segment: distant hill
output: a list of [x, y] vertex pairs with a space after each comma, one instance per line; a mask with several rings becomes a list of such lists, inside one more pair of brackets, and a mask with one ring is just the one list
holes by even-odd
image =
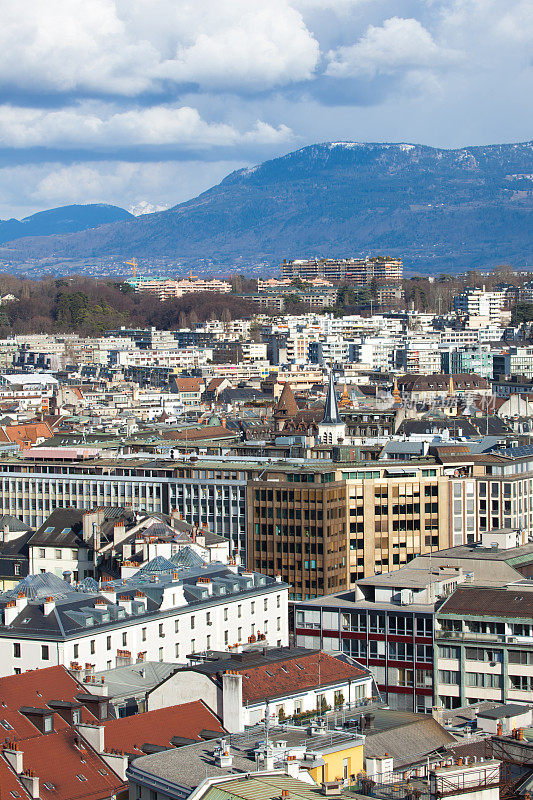
[[12, 219], [8, 220], [0, 220], [0, 244], [14, 239], [74, 233], [97, 227], [103, 224], [122, 221], [134, 218], [132, 214], [117, 206], [102, 204], [90, 204], [86, 205], [72, 205], [39, 212], [21, 220]]
[[235, 171], [203, 194], [168, 210], [68, 235], [23, 239], [9, 243], [9, 257], [57, 257], [106, 256], [169, 257], [191, 266], [206, 258], [221, 266], [245, 268], [262, 263], [276, 265], [284, 258], [378, 254], [403, 255], [407, 267], [428, 272], [488, 266], [503, 262], [517, 266], [533, 264], [533, 142], [445, 150], [410, 144], [366, 144], [340, 142], [313, 145], [252, 168]]

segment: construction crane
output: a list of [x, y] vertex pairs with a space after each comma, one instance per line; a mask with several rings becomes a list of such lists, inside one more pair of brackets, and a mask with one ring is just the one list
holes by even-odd
[[187, 276], [187, 278], [191, 280], [194, 279], [198, 279], [199, 276], [198, 275], [194, 275], [191, 270]]
[[135, 278], [137, 269], [138, 263], [135, 257], [133, 257], [131, 261], [125, 262], [126, 265], [132, 266], [132, 270], [133, 278]]

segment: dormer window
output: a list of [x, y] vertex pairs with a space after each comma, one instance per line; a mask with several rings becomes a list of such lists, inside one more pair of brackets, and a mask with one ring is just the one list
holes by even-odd
[[74, 709], [72, 715], [72, 721], [74, 725], [80, 723], [81, 719], [81, 714], [79, 709]]
[[48, 715], [44, 717], [43, 722], [43, 727], [44, 733], [48, 733], [52, 731], [53, 729], [53, 722], [52, 715]]

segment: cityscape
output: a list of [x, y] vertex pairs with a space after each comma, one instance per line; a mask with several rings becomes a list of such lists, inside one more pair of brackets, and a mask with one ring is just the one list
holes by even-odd
[[533, 4], [527, 0], [197, 0], [54, 0], [49, 3], [0, 1], [0, 662], [0, 800], [533, 800]]

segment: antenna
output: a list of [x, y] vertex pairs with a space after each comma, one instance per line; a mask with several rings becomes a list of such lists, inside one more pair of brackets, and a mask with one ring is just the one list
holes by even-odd
[[270, 717], [270, 704], [267, 698], [265, 709], [265, 739], [266, 747], [268, 750], [269, 743], [269, 739]]

